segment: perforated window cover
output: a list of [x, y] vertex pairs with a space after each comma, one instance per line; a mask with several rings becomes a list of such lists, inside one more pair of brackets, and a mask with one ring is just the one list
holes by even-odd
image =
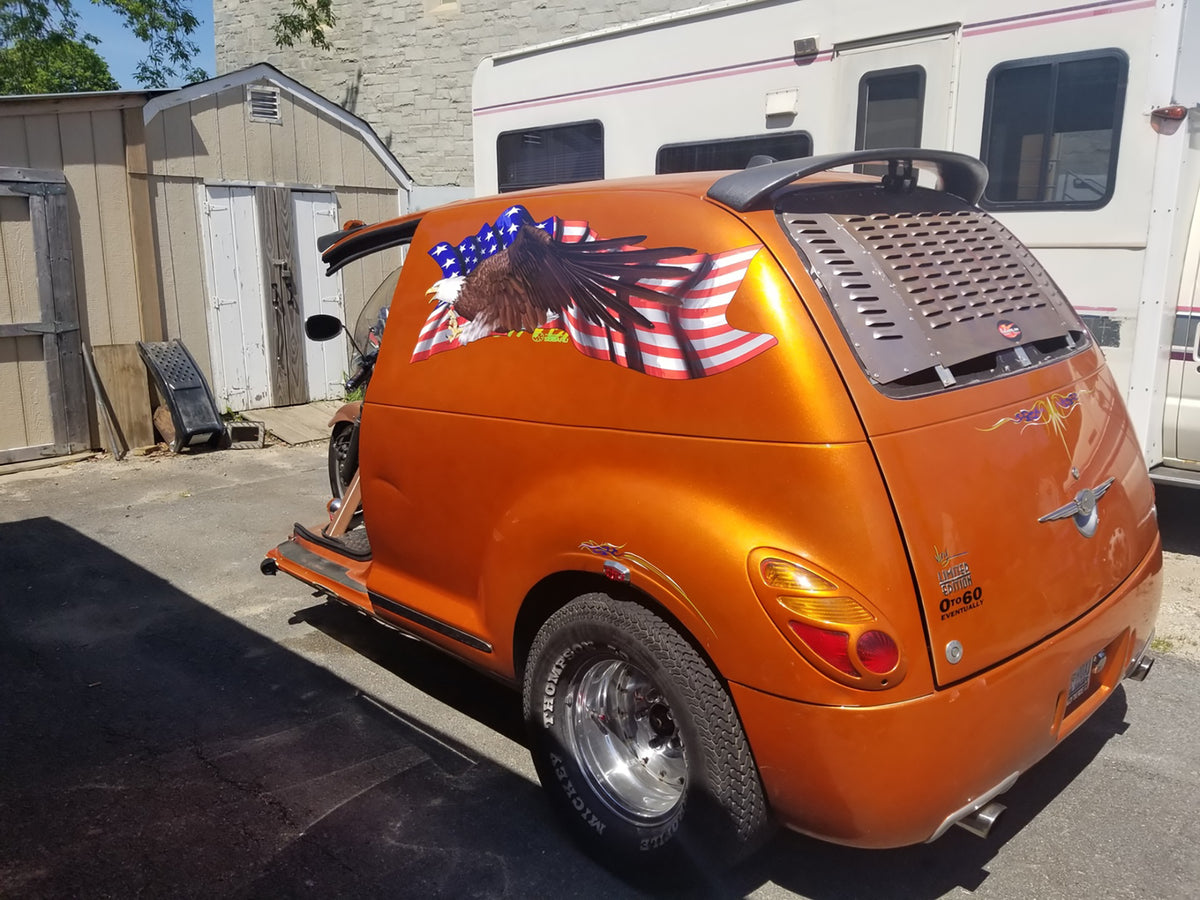
[[[872, 212], [780, 212], [777, 216], [827, 298], [866, 373], [883, 385], [938, 365], [946, 368], [1027, 343], [1060, 337], [1084, 329], [1063, 295], [1029, 251], [997, 220], [949, 195], [921, 192], [961, 206], [939, 212], [911, 208]], [[1018, 327], [1020, 337], [1012, 338], [1013, 329], [1001, 322]], [[811, 208], [817, 198], [811, 197], [803, 205]]]

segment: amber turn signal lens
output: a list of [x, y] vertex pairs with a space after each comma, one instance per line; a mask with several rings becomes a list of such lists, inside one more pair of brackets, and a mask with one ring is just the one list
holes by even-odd
[[771, 557], [762, 560], [760, 567], [761, 576], [766, 584], [773, 588], [803, 592], [832, 592], [838, 590], [837, 586], [819, 575], [797, 564]]
[[802, 597], [784, 596], [779, 598], [779, 603], [791, 612], [806, 618], [824, 622], [849, 624], [871, 622], [875, 617], [856, 601], [847, 597], [837, 596], [833, 597], [817, 596]]
[[899, 663], [899, 649], [894, 639], [886, 633], [877, 630], [863, 632], [858, 638], [855, 647], [859, 659], [864, 667], [873, 673], [882, 675], [891, 672]]

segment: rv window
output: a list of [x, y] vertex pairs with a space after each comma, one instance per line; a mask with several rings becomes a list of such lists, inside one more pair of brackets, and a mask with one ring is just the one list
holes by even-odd
[[657, 174], [734, 169], [744, 169], [752, 156], [765, 155], [777, 160], [784, 160], [810, 156], [812, 152], [812, 137], [805, 131], [781, 133], [667, 145], [660, 148], [657, 154], [656, 169]]
[[503, 132], [497, 139], [498, 191], [504, 192], [556, 184], [604, 179], [603, 126], [598, 120], [558, 126]]
[[860, 81], [855, 149], [873, 149], [920, 146], [925, 82], [925, 71], [920, 66], [867, 72]]
[[1192, 350], [1196, 344], [1197, 328], [1200, 323], [1200, 316], [1185, 314], [1176, 314], [1172, 342], [1172, 350]]
[[993, 208], [1100, 208], [1112, 196], [1127, 72], [1127, 57], [1117, 49], [1099, 52], [1003, 63], [989, 74], [981, 157], [990, 169], [990, 179], [984, 197], [984, 205]]

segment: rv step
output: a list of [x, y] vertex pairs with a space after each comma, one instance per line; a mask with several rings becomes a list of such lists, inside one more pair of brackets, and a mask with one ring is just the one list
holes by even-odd
[[1177, 468], [1165, 465], [1158, 465], [1150, 470], [1151, 479], [1157, 484], [1165, 484], [1196, 488], [1200, 488], [1200, 470]]

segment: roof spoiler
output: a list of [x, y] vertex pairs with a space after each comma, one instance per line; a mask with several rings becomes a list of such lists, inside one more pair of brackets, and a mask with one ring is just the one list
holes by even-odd
[[708, 189], [707, 196], [739, 212], [747, 211], [759, 205], [777, 190], [807, 176], [845, 166], [870, 162], [886, 162], [890, 170], [880, 179], [886, 191], [906, 192], [916, 185], [915, 163], [931, 163], [936, 167], [942, 182], [942, 190], [960, 197], [973, 205], [978, 203], [988, 180], [988, 170], [980, 160], [967, 155], [948, 151], [914, 148], [891, 148], [866, 150], [822, 155], [757, 165], [719, 179]]
[[372, 226], [365, 226], [360, 223], [347, 223], [349, 227], [342, 230], [320, 236], [317, 240], [318, 249], [322, 252], [322, 259], [327, 265], [326, 275], [331, 275], [349, 263], [368, 255], [393, 247], [410, 244], [421, 218], [411, 218]]

